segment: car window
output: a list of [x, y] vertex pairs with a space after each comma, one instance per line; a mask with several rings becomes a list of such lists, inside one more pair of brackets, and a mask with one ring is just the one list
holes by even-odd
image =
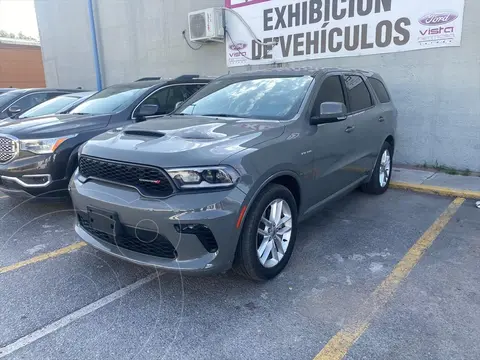
[[46, 101], [34, 107], [22, 114], [19, 118], [24, 118], [41, 116], [51, 114], [57, 113], [58, 111], [71, 104], [78, 100], [78, 98], [71, 96], [58, 96], [54, 98]]
[[338, 102], [346, 104], [345, 98], [340, 76], [330, 76], [324, 80], [321, 86], [316, 99], [312, 116], [319, 116], [320, 105], [325, 102]]
[[188, 97], [189, 97], [196, 93], [198, 91], [206, 85], [204, 84], [196, 84], [194, 85], [187, 85], [185, 88]]
[[10, 105], [11, 102], [13, 101], [21, 95], [22, 94], [17, 91], [11, 91], [0, 95], [0, 111], [3, 110]]
[[140, 82], [138, 83], [125, 84], [119, 85], [115, 85], [105, 89], [97, 93], [73, 109], [70, 113], [73, 114], [90, 114], [94, 115], [111, 114], [122, 111], [130, 106], [152, 86], [151, 84], [146, 84]]
[[350, 112], [354, 112], [362, 110], [371, 107], [373, 104], [371, 96], [369, 91], [362, 77], [354, 75], [346, 75], [344, 77], [347, 90], [350, 102]]
[[229, 78], [216, 80], [207, 85], [188, 100], [175, 112], [176, 114], [249, 118], [269, 120], [285, 120], [293, 118], [298, 112], [309, 87], [313, 80], [312, 76], [291, 76], [287, 77], [270, 77], [251, 79], [242, 79]]
[[199, 89], [185, 85], [176, 85], [174, 86], [170, 86], [159, 90], [148, 97], [146, 99], [142, 104], [148, 104], [157, 105], [159, 109], [155, 115], [163, 115], [168, 114], [175, 110], [175, 107], [178, 102], [183, 102]]
[[19, 107], [24, 111], [29, 109], [47, 100], [48, 100], [49, 93], [34, 93], [25, 96], [13, 104], [11, 104]]
[[370, 78], [368, 79], [379, 99], [381, 103], [389, 103], [391, 100], [387, 90], [386, 89], [384, 85], [380, 80], [374, 78]]

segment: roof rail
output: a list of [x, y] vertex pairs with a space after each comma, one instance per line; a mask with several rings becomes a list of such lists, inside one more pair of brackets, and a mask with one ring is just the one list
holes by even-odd
[[175, 80], [179, 81], [180, 80], [189, 80], [196, 79], [200, 78], [200, 75], [196, 74], [197, 75], [182, 75], [174, 79]]
[[135, 81], [135, 82], [146, 81], [160, 80], [163, 78], [159, 77], [143, 77], [145, 78], [141, 78]]

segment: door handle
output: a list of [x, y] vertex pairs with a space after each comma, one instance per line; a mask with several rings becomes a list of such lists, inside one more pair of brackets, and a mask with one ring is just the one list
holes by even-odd
[[383, 117], [381, 117], [377, 120], [380, 122], [384, 122], [385, 120], [385, 118]]
[[350, 133], [354, 131], [355, 130], [355, 126], [348, 126], [345, 130], [345, 132]]

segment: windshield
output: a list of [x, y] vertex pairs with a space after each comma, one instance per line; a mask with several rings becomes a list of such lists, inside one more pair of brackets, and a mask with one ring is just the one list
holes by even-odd
[[27, 111], [19, 117], [20, 119], [24, 118], [35, 117], [57, 113], [58, 111], [71, 104], [78, 100], [78, 97], [68, 96], [60, 96], [44, 102], [38, 105]]
[[73, 109], [70, 113], [73, 114], [90, 114], [94, 115], [111, 114], [124, 110], [134, 102], [138, 97], [149, 89], [152, 85], [144, 85], [137, 83], [122, 85], [116, 85], [103, 90], [94, 95], [84, 102]]
[[232, 82], [232, 79], [219, 80], [213, 82], [195, 95], [178, 109], [174, 114], [233, 117], [262, 119], [267, 120], [287, 120], [293, 118], [298, 112], [309, 86], [314, 79], [309, 76], [294, 77], [274, 77], [243, 80]]

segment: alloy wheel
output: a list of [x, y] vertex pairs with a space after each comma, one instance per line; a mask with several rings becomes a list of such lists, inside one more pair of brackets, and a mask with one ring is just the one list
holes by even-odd
[[265, 209], [260, 220], [257, 233], [257, 255], [261, 265], [267, 268], [271, 268], [277, 265], [285, 255], [289, 246], [292, 233], [292, 217], [291, 210], [287, 202], [282, 199], [275, 199]]
[[381, 187], [384, 188], [387, 184], [389, 180], [391, 172], [391, 158], [390, 153], [388, 149], [385, 149], [385, 150], [382, 155], [380, 164], [379, 175], [379, 182]]

